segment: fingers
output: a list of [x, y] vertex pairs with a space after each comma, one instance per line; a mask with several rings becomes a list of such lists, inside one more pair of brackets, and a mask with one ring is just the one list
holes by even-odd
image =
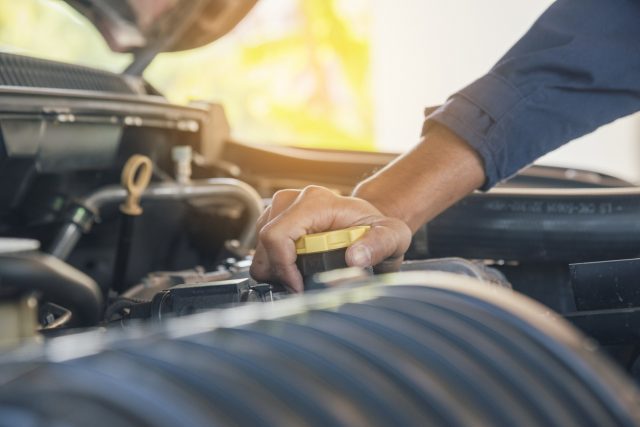
[[[271, 280], [275, 278], [287, 284], [294, 292], [298, 292], [302, 291], [302, 279], [295, 265], [295, 260], [294, 258], [293, 270], [290, 265], [284, 266], [271, 266], [267, 251], [264, 246], [261, 239], [259, 239], [250, 269], [251, 276], [256, 280], [263, 281]], [[271, 205], [265, 210], [256, 223], [256, 227], [259, 237], [263, 228], [267, 224], [290, 206], [295, 200], [301, 192], [300, 190], [281, 190], [274, 194]]]
[[[300, 193], [300, 190], [280, 190], [273, 195], [271, 205], [267, 207], [258, 219], [256, 223], [256, 230], [258, 235], [264, 226], [281, 212], [287, 208], [297, 197]], [[267, 255], [263, 246], [260, 240], [258, 240], [250, 271], [251, 275], [257, 280], [268, 280], [269, 266]]]
[[294, 190], [288, 189], [276, 192], [272, 198], [271, 209], [271, 219], [275, 218], [282, 212], [288, 208], [298, 197], [302, 192], [301, 190]]
[[267, 206], [258, 219], [255, 226], [257, 232], [259, 232], [262, 227], [268, 222], [271, 214], [272, 208], [271, 206]]
[[319, 187], [307, 187], [288, 208], [282, 212], [263, 227], [260, 232], [259, 238], [267, 254], [270, 267], [283, 271], [287, 271], [289, 265], [295, 264], [295, 241], [303, 235], [313, 233], [349, 227], [355, 225], [368, 224], [367, 219], [380, 214], [374, 207], [362, 200], [338, 196], [326, 189]]
[[359, 198], [339, 196], [324, 188], [311, 186], [302, 191], [288, 190], [276, 193], [271, 206], [258, 221], [259, 240], [250, 273], [257, 280], [276, 280], [295, 292], [301, 292], [303, 288], [303, 279], [295, 264], [296, 258], [295, 241], [303, 235], [313, 233], [345, 228], [357, 225], [371, 225], [371, 230], [366, 233], [364, 237], [347, 250], [346, 259], [348, 265], [365, 267], [375, 265], [387, 260], [387, 264], [396, 266], [399, 262], [389, 263], [390, 258], [401, 260], [411, 241], [411, 232], [406, 224], [397, 219], [384, 217], [373, 205]]
[[348, 249], [346, 253], [346, 261], [349, 266], [366, 267], [379, 265], [384, 262], [390, 263], [392, 259], [402, 259], [403, 255], [409, 247], [411, 240], [411, 231], [405, 223], [397, 219], [384, 217], [371, 224], [371, 229], [359, 240], [350, 247]]
[[312, 186], [300, 191], [290, 191], [278, 192], [274, 198], [268, 218], [261, 218], [259, 234], [259, 243], [250, 273], [257, 280], [276, 280], [294, 291], [303, 291], [303, 280], [295, 264], [296, 259], [295, 240], [306, 234], [355, 225], [358, 219], [371, 215], [375, 208], [363, 206], [368, 204], [363, 201], [356, 202], [339, 196], [327, 189]]
[[251, 270], [252, 276], [258, 280], [276, 279], [295, 292], [301, 292], [303, 288], [303, 280], [295, 264], [296, 258], [295, 241], [301, 236], [312, 232], [314, 224], [319, 216], [326, 216], [322, 209], [328, 205], [326, 200], [337, 197], [328, 190], [307, 189], [301, 192], [280, 192], [274, 197], [269, 221], [259, 230], [259, 247], [256, 252], [257, 262], [255, 258]]
[[256, 228], [258, 232], [272, 219], [278, 215], [290, 205], [297, 198], [301, 191], [299, 190], [281, 190], [276, 192], [272, 198], [272, 203], [265, 209], [256, 222]]

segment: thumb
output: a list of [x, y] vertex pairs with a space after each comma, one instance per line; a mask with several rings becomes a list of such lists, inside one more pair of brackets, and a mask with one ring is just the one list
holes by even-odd
[[385, 218], [371, 225], [371, 229], [360, 239], [348, 248], [345, 257], [348, 266], [363, 267], [375, 266], [390, 258], [396, 258], [400, 259], [409, 247], [411, 240], [411, 232], [408, 226], [403, 222], [394, 218]]

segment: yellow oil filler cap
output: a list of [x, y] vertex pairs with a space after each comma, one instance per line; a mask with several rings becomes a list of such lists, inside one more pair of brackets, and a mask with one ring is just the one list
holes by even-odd
[[298, 255], [310, 254], [329, 251], [346, 248], [362, 237], [371, 227], [367, 225], [362, 226], [356, 226], [344, 229], [306, 235], [299, 238], [296, 242], [296, 251]]
[[303, 236], [296, 241], [296, 251], [297, 253], [296, 264], [304, 280], [304, 286], [306, 290], [316, 289], [324, 286], [313, 278], [317, 273], [321, 273], [326, 271], [339, 269], [347, 267], [345, 256], [347, 248], [362, 237], [372, 227], [368, 226], [355, 226], [350, 228], [320, 233], [311, 234]]

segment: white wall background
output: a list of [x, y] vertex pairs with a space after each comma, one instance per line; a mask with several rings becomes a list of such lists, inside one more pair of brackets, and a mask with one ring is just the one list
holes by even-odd
[[[381, 151], [404, 151], [417, 141], [422, 122], [422, 113], [424, 106], [441, 104], [452, 93], [484, 74], [529, 27], [540, 14], [551, 4], [552, 0], [407, 0], [397, 1], [385, 0], [372, 0], [373, 8], [373, 76], [372, 80], [375, 106], [376, 140]], [[540, 159], [543, 164], [591, 169], [640, 183], [640, 115], [617, 121]]]

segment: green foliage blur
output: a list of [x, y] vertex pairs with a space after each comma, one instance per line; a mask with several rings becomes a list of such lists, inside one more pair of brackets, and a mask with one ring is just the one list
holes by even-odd
[[[255, 8], [232, 32], [210, 45], [190, 51], [162, 54], [157, 57], [145, 73], [145, 78], [173, 102], [186, 103], [192, 100], [206, 100], [220, 103], [224, 106], [232, 126], [234, 138], [245, 142], [356, 150], [373, 150], [373, 111], [370, 86], [369, 0], [260, 0]], [[61, 0], [0, 0], [0, 50], [86, 65], [117, 72], [125, 68], [132, 56], [111, 52], [92, 24]]]

